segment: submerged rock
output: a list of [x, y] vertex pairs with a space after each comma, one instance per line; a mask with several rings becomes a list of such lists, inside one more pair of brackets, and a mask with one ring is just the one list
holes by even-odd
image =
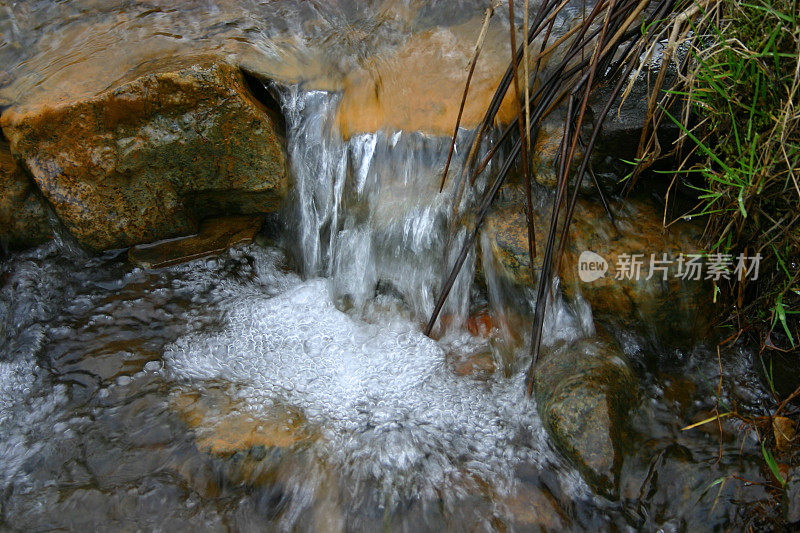
[[534, 384], [539, 414], [557, 446], [579, 470], [588, 483], [597, 491], [612, 496], [617, 490], [619, 469], [624, 450], [623, 445], [628, 412], [635, 399], [636, 383], [632, 372], [620, 351], [611, 343], [594, 338], [563, 345], [546, 353], [537, 364]]
[[39, 244], [51, 238], [51, 232], [43, 200], [30, 180], [16, 163], [7, 147], [0, 143], [0, 241], [13, 248], [20, 248]]
[[262, 408], [255, 412], [248, 409], [245, 403], [229, 390], [216, 388], [206, 388], [202, 392], [193, 390], [178, 390], [171, 399], [171, 406], [194, 434], [195, 444], [199, 451], [210, 456], [219, 463], [220, 471], [227, 480], [233, 483], [244, 483], [250, 485], [270, 485], [276, 482], [276, 473], [289, 450], [294, 450], [319, 437], [310, 426], [301, 410], [290, 406], [276, 404], [268, 411]]
[[785, 511], [787, 521], [794, 525], [800, 523], [800, 469], [794, 468], [788, 477], [785, 489], [785, 496], [786, 500]]
[[[656, 338], [681, 345], [706, 333], [712, 313], [708, 310], [711, 304], [710, 283], [701, 279], [679, 279], [678, 274], [678, 260], [681, 253], [688, 255], [697, 252], [698, 229], [688, 223], [678, 222], [665, 229], [655, 207], [639, 200], [629, 200], [624, 204], [612, 204], [616, 228], [600, 204], [579, 198], [559, 271], [566, 295], [572, 298], [582, 295], [590, 304], [595, 319], [606, 323], [621, 324]], [[515, 199], [508, 203], [499, 205], [487, 218], [483, 230], [487, 233], [498, 272], [506, 282], [518, 286], [531, 284], [526, 221], [521, 200]], [[596, 279], [584, 282], [579, 275], [580, 260], [582, 252], [595, 252], [607, 265], [608, 271]], [[549, 213], [535, 213], [536, 239], [539, 252], [535, 262], [537, 269], [541, 266], [549, 225]], [[668, 266], [665, 279], [658, 263], [653, 263], [653, 276], [650, 270], [653, 253], [657, 262], [667, 253]], [[635, 255], [639, 266], [637, 275], [631, 258]]]
[[218, 214], [261, 213], [275, 210], [290, 186], [281, 118], [253, 97], [241, 72], [228, 64], [201, 58], [176, 64], [149, 65], [150, 71], [119, 83], [94, 97], [70, 102], [60, 101], [18, 112], [11, 108], [2, 115], [1, 125], [11, 144], [11, 150], [22, 161], [69, 231], [85, 246], [97, 250], [126, 246], [196, 232], [198, 219]]
[[172, 239], [134, 247], [128, 251], [129, 260], [138, 265], [147, 268], [160, 268], [208, 256], [217, 255], [234, 246], [248, 244], [252, 242], [256, 234], [262, 226], [263, 218], [259, 216], [236, 216], [216, 219], [210, 219], [203, 221], [198, 234], [188, 237]]
[[301, 412], [294, 408], [277, 406], [267, 413], [251, 414], [238, 402], [221, 390], [209, 389], [202, 393], [185, 391], [173, 398], [173, 406], [177, 409], [185, 423], [195, 431], [198, 450], [221, 456], [229, 456], [239, 452], [253, 451], [255, 457], [266, 448], [276, 447], [285, 448], [313, 437], [312, 431], [308, 430], [305, 418]]
[[544, 487], [534, 487], [524, 483], [520, 483], [516, 492], [509, 497], [503, 502], [507, 508], [513, 525], [513, 530], [530, 531], [562, 531], [569, 530], [572, 525], [568, 514], [553, 495]]

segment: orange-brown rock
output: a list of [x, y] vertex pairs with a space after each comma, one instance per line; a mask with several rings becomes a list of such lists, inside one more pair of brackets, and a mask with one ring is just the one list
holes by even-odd
[[489, 313], [484, 311], [473, 315], [467, 318], [466, 325], [468, 331], [474, 336], [479, 336], [488, 337], [492, 331], [501, 327], [500, 323], [496, 317]]
[[195, 431], [197, 448], [204, 452], [221, 456], [228, 456], [238, 452], [247, 452], [253, 447], [277, 448], [286, 448], [315, 437], [314, 433], [309, 428], [303, 413], [294, 408], [277, 406], [262, 413], [249, 411], [222, 390], [209, 389], [202, 392], [183, 391], [175, 396], [172, 403], [186, 424]]
[[138, 265], [147, 268], [160, 268], [205, 257], [217, 255], [232, 247], [251, 243], [263, 223], [263, 218], [256, 215], [245, 215], [205, 220], [201, 223], [199, 233], [192, 236], [161, 241], [151, 244], [141, 245], [131, 248], [128, 252], [129, 260]]
[[[708, 309], [711, 303], [710, 284], [703, 280], [681, 280], [677, 275], [679, 253], [689, 254], [697, 252], [698, 231], [695, 226], [681, 222], [664, 227], [658, 209], [646, 202], [633, 200], [611, 205], [616, 219], [616, 230], [599, 203], [579, 198], [569, 233], [569, 241], [558, 271], [566, 294], [574, 299], [580, 293], [589, 303], [596, 319], [631, 325], [657, 337], [688, 342], [693, 334], [701, 335], [705, 332], [710, 316]], [[527, 241], [527, 227], [521, 199], [517, 196], [511, 201], [500, 205], [487, 217], [483, 231], [487, 232], [499, 274], [510, 283], [530, 285], [530, 264]], [[592, 282], [581, 281], [578, 274], [580, 254], [585, 251], [595, 252], [608, 263], [608, 273]], [[549, 213], [535, 214], [536, 239], [539, 252], [535, 265], [540, 268], [549, 226]], [[650, 280], [651, 253], [660, 261], [665, 252], [670, 263], [665, 282], [661, 271], [655, 269]], [[638, 278], [618, 268], [624, 266], [625, 257], [640, 254], [636, 261], [641, 261]]]
[[198, 219], [218, 214], [259, 213], [275, 210], [290, 186], [281, 120], [252, 96], [240, 71], [229, 65], [202, 57], [171, 64], [150, 64], [151, 72], [136, 76], [93, 97], [74, 101], [62, 101], [32, 107], [30, 111], [7, 110], [0, 119], [13, 153], [22, 161], [68, 230], [86, 247], [98, 250], [126, 246], [196, 232]]
[[6, 145], [0, 144], [0, 242], [4, 242], [12, 248], [19, 248], [39, 244], [47, 240], [52, 236], [42, 199], [32, 182], [14, 160]]
[[[471, 60], [483, 20], [482, 15], [460, 25], [446, 28], [439, 27], [418, 33], [391, 54], [371, 59], [364, 69], [354, 72], [344, 80], [344, 94], [340, 105], [338, 118], [341, 132], [346, 137], [357, 133], [384, 130], [422, 131], [437, 135], [451, 135], [455, 125], [467, 75], [466, 68]], [[474, 128], [481, 119], [510, 60], [510, 52], [507, 29], [495, 19], [490, 26], [471, 85], [461, 124], [467, 128]], [[497, 116], [499, 122], [507, 123], [517, 114], [512, 96], [513, 91], [509, 91]]]
[[178, 390], [172, 397], [171, 406], [193, 432], [197, 449], [217, 462], [219, 472], [228, 482], [236, 484], [260, 485], [274, 483], [283, 459], [290, 453], [296, 453], [319, 436], [310, 426], [301, 410], [285, 405], [266, 406], [262, 409], [254, 410], [246, 408], [242, 401], [234, 397], [235, 392], [228, 389], [218, 388], [204, 388], [202, 392], [194, 390]]

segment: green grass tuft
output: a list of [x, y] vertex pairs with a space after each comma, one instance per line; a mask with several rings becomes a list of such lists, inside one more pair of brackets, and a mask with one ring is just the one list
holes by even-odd
[[706, 242], [713, 253], [762, 255], [758, 281], [734, 280], [726, 287], [727, 302], [734, 307], [737, 327], [756, 326], [766, 344], [784, 349], [795, 348], [800, 342], [800, 139], [800, 16], [795, 2], [784, 0], [753, 0], [749, 2], [721, 0], [693, 27], [693, 36], [688, 40], [691, 63], [687, 78], [677, 92], [685, 97], [691, 107], [693, 124], [671, 117], [681, 127], [692, 154], [692, 167], [682, 169], [697, 192], [698, 204], [688, 216], [708, 216]]

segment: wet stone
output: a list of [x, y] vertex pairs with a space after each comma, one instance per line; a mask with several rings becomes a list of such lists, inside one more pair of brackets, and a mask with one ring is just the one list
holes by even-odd
[[790, 475], [789, 474], [785, 489], [786, 505], [786, 518], [788, 522], [795, 525], [800, 523], [800, 469], [794, 468]]
[[454, 355], [448, 358], [455, 373], [462, 376], [468, 376], [487, 377], [492, 375], [496, 369], [496, 363], [491, 353], [489, 352], [480, 351], [475, 353]]
[[39, 192], [28, 177], [13, 158], [7, 146], [0, 140], [0, 241], [13, 248], [21, 248], [40, 244], [51, 238], [51, 234], [44, 202]]
[[[457, 116], [466, 78], [465, 65], [469, 64], [474, 52], [475, 37], [480, 31], [484, 16], [480, 14], [463, 23], [445, 28], [433, 28], [417, 33], [402, 46], [371, 63], [369, 69], [355, 70], [344, 79], [344, 94], [338, 113], [339, 127], [345, 138], [358, 133], [386, 130], [422, 131], [436, 135], [451, 135]], [[479, 123], [505, 70], [508, 59], [508, 31], [499, 24], [490, 24], [483, 47], [480, 67], [475, 70], [461, 120], [461, 127], [472, 128]], [[497, 120], [507, 124], [516, 115], [510, 90], [502, 103]]]
[[196, 232], [198, 219], [221, 215], [267, 213], [277, 209], [290, 184], [282, 119], [277, 110], [269, 109], [254, 96], [238, 68], [210, 58], [184, 58], [173, 61], [152, 62], [149, 71], [132, 74], [99, 94], [70, 101], [45, 101], [34, 107], [5, 110], [0, 121], [13, 153], [24, 165], [63, 223], [82, 245], [95, 251], [118, 248]]
[[[612, 209], [616, 219], [616, 226], [611, 222], [600, 203], [580, 198], [577, 203], [559, 273], [566, 296], [573, 300], [581, 296], [590, 304], [594, 319], [603, 323], [633, 330], [653, 339], [688, 348], [692, 341], [701, 340], [708, 331], [713, 309], [710, 283], [702, 280], [684, 280], [677, 277], [679, 254], [696, 253], [700, 233], [695, 225], [678, 222], [665, 229], [657, 208], [644, 201], [629, 199], [624, 204], [614, 203]], [[527, 240], [527, 221], [521, 206], [525, 198], [516, 191], [506, 202], [500, 203], [487, 218], [483, 230], [488, 238], [491, 252], [502, 280], [513, 286], [530, 286], [530, 263]], [[608, 269], [600, 278], [585, 282], [579, 275], [581, 255], [584, 251], [595, 252], [606, 262]], [[534, 214], [536, 243], [546, 243], [550, 214], [542, 212]], [[618, 271], [623, 257], [635, 255], [642, 261], [639, 273]], [[652, 253], [659, 262], [666, 253], [669, 263], [667, 273], [657, 270], [650, 276]], [[544, 254], [539, 253], [534, 265], [539, 268]]]
[[668, 509], [678, 509], [684, 529], [688, 531], [709, 531], [714, 530], [710, 526], [719, 516], [709, 516], [708, 510], [703, 508], [710, 500], [712, 507], [714, 498], [718, 493], [719, 486], [712, 486], [711, 490], [706, 491], [713, 481], [709, 476], [709, 472], [699, 469], [689, 450], [677, 444], [672, 444], [661, 450], [646, 446], [643, 453], [622, 466], [620, 494], [621, 500], [632, 502], [640, 501], [647, 511], [641, 513], [643, 522], [638, 525], [640, 529], [649, 531], [662, 529], [676, 523], [669, 516]]
[[197, 447], [200, 451], [219, 456], [246, 456], [256, 461], [264, 460], [271, 448], [286, 448], [315, 438], [313, 431], [309, 428], [302, 412], [295, 408], [277, 405], [267, 412], [250, 413], [232, 397], [223, 391], [209, 389], [202, 394], [195, 392], [181, 392], [174, 398], [172, 403], [186, 424], [195, 430]]
[[128, 257], [130, 261], [144, 268], [161, 268], [205, 257], [218, 255], [230, 248], [251, 243], [262, 226], [263, 218], [259, 216], [238, 216], [207, 220], [202, 223], [198, 234], [187, 237], [166, 240], [150, 244], [136, 246], [129, 250]]
[[579, 470], [587, 482], [598, 492], [613, 496], [618, 486], [618, 473], [623, 455], [628, 412], [635, 400], [636, 384], [633, 374], [621, 352], [610, 342], [595, 338], [562, 345], [545, 353], [537, 364], [534, 387], [539, 412], [556, 445]]
[[515, 529], [526, 530], [537, 528], [542, 531], [563, 531], [570, 527], [570, 521], [568, 515], [553, 495], [545, 488], [535, 487], [522, 483], [514, 494], [504, 502], [509, 512]]

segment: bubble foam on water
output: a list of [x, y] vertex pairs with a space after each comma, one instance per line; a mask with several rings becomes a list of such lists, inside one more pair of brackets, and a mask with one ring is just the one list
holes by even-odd
[[302, 409], [307, 419], [322, 429], [323, 438], [314, 445], [349, 476], [374, 482], [396, 494], [433, 494], [436, 489], [451, 487], [455, 481], [479, 478], [499, 487], [512, 481], [514, 467], [522, 461], [539, 466], [552, 461], [534, 401], [524, 396], [523, 375], [481, 381], [457, 375], [448, 367], [443, 346], [422, 334], [418, 326], [397, 315], [383, 314], [371, 324], [336, 309], [327, 279], [300, 281], [276, 296], [245, 291], [238, 296], [228, 287], [229, 297], [219, 304], [226, 318], [222, 330], [189, 334], [166, 349], [166, 367], [173, 378], [199, 386], [206, 381], [235, 383], [239, 387], [240, 397], [251, 411], [268, 411], [273, 404], [288, 404]]

